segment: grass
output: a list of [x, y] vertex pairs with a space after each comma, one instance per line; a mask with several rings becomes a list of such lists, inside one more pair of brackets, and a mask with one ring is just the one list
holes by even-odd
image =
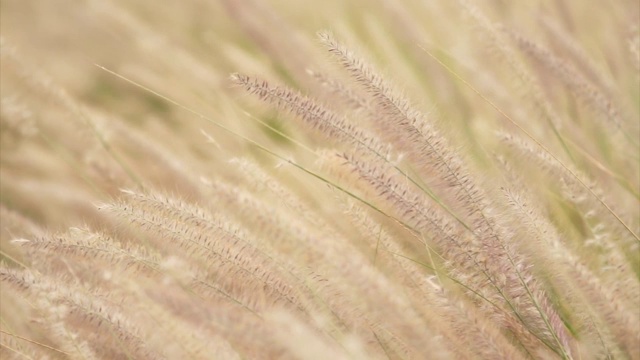
[[623, 1], [594, 12], [588, 2], [516, 2], [326, 1], [319, 3], [283, 1], [138, 2], [28, 2], [1, 0], [0, 86], [0, 357], [10, 359], [328, 359], [640, 359], [640, 5]]

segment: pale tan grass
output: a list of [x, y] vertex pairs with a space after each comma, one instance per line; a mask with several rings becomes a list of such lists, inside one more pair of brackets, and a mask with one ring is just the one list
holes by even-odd
[[0, 5], [0, 101], [0, 358], [315, 359], [640, 359], [637, 301], [640, 291], [637, 133], [638, 126], [637, 5], [623, 2], [594, 12], [587, 2], [528, 3], [516, 2], [328, 0], [314, 3], [285, 0], [158, 3], [145, 0], [112, 3], [59, 0], [55, 3], [6, 1]]

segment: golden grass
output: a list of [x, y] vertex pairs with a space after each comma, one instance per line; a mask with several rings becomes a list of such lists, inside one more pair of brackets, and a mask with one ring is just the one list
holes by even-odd
[[640, 359], [640, 6], [631, 0], [596, 9], [588, 2], [552, 2], [333, 0], [318, 2], [238, 0], [163, 2], [139, 1], [36, 2], [1, 0], [0, 95], [0, 357], [10, 359], [72, 358], [89, 359]]

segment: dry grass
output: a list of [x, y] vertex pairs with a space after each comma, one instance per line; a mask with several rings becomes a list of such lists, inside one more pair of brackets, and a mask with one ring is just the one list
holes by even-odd
[[1, 0], [0, 226], [0, 358], [7, 359], [85, 359], [640, 359], [640, 12], [638, 3], [623, 1], [594, 11], [591, 2], [409, 1], [185, 1], [39, 1]]

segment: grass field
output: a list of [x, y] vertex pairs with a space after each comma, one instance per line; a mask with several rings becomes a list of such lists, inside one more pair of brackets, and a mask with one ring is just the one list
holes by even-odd
[[623, 0], [604, 5], [588, 1], [549, 1], [292, 0], [48, 1], [0, 0], [0, 359], [640, 359], [640, 3]]

